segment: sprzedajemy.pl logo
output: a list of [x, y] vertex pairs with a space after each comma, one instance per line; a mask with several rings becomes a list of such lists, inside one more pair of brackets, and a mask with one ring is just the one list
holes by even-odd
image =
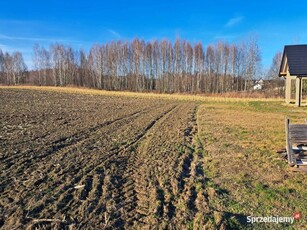
[[293, 216], [294, 217], [290, 217], [274, 216], [261, 216], [263, 217], [257, 216], [259, 217], [251, 216], [247, 216], [247, 223], [277, 223], [275, 224], [284, 223], [289, 223], [293, 224], [294, 222], [294, 220], [298, 220], [301, 218], [301, 214], [299, 212], [295, 212]]

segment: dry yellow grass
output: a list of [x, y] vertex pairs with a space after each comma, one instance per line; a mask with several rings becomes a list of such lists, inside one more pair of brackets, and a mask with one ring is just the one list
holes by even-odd
[[277, 99], [269, 98], [271, 99], [261, 98], [232, 98], [221, 96], [217, 97], [211, 96], [196, 95], [180, 94], [169, 94], [147, 93], [136, 92], [116, 91], [111, 91], [92, 89], [85, 88], [65, 87], [38, 86], [0, 86], [0, 89], [3, 88], [19, 89], [38, 90], [68, 93], [87, 94], [92, 95], [96, 95], [119, 96], [133, 97], [142, 98], [165, 99], [171, 100], [194, 101], [208, 102], [212, 101], [213, 102], [238, 102], [245, 101], [243, 102], [256, 101], [282, 101], [281, 99]]
[[[205, 157], [204, 167], [208, 177], [208, 185], [214, 188], [220, 195], [221, 204], [217, 201], [212, 201], [215, 208], [234, 215], [241, 215], [243, 219], [247, 216], [293, 216], [294, 212], [306, 213], [307, 191], [306, 186], [307, 174], [290, 172], [286, 161], [282, 159], [275, 151], [285, 147], [285, 135], [284, 120], [286, 115], [290, 117], [293, 122], [303, 122], [306, 117], [306, 108], [301, 108], [285, 106], [277, 102], [247, 102], [249, 103], [207, 104], [201, 105], [198, 111], [199, 139], [204, 143]], [[303, 227], [307, 220], [305, 216], [301, 221], [297, 222], [293, 225], [259, 224], [258, 228], [290, 228], [295, 227], [299, 229]]]

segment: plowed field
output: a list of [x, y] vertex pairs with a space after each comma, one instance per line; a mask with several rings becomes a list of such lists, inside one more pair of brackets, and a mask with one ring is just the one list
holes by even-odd
[[204, 221], [205, 214], [210, 212], [207, 203], [207, 197], [197, 185], [202, 186], [204, 178], [202, 162], [201, 146], [196, 139], [197, 127], [196, 115], [197, 103], [165, 100], [144, 99], [110, 96], [99, 96], [13, 89], [0, 89], [1, 108], [0, 113], [0, 137], [1, 181], [0, 226], [5, 229], [19, 228], [72, 229], [137, 228], [149, 228], [157, 227], [166, 228], [186, 226], [193, 222]]
[[[285, 146], [284, 118], [288, 115], [293, 123], [303, 123], [306, 117], [307, 107], [296, 107], [285, 105], [281, 100], [273, 100], [214, 98], [189, 95], [166, 95], [142, 93], [112, 92], [84, 89], [49, 87], [0, 87], [0, 229], [186, 229], [306, 229], [307, 198], [306, 185], [307, 174], [293, 172], [289, 167], [282, 151], [275, 152]], [[279, 217], [292, 218], [292, 222], [251, 222], [251, 217]], [[294, 221], [293, 216], [298, 213], [302, 216]]]

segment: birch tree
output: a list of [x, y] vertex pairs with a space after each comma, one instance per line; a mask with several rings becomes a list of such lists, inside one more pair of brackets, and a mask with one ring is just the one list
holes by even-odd
[[12, 56], [12, 67], [13, 83], [14, 85], [18, 84], [23, 83], [22, 81], [24, 80], [27, 69], [27, 67], [25, 63], [21, 52], [14, 52]]
[[1, 49], [0, 50], [0, 84], [5, 84], [4, 73], [4, 55]]

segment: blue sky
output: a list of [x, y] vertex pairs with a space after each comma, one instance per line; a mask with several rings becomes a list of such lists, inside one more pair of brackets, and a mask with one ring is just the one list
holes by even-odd
[[37, 1], [7, 0], [0, 3], [0, 48], [4, 51], [12, 52], [18, 50], [23, 52], [27, 64], [31, 67], [31, 57], [33, 45], [37, 42], [47, 48], [52, 42], [58, 42], [87, 50], [93, 43], [105, 43], [112, 40], [131, 40], [136, 37], [142, 38], [146, 40], [160, 39], [165, 38], [173, 41], [178, 37], [193, 42], [201, 42], [205, 45], [216, 42], [221, 39], [230, 43], [247, 39], [249, 35], [257, 36], [262, 55], [262, 63], [264, 68], [268, 68], [275, 53], [280, 50], [287, 44], [307, 44], [307, 1], [300, 0], [286, 1], [282, 0], [276, 1], [263, 0], [253, 1], [244, 0], [188, 1], [162, 1], [158, 0], [152, 1], [99, 1], [87, 0], [81, 1], [61, 0], [43, 0]]

